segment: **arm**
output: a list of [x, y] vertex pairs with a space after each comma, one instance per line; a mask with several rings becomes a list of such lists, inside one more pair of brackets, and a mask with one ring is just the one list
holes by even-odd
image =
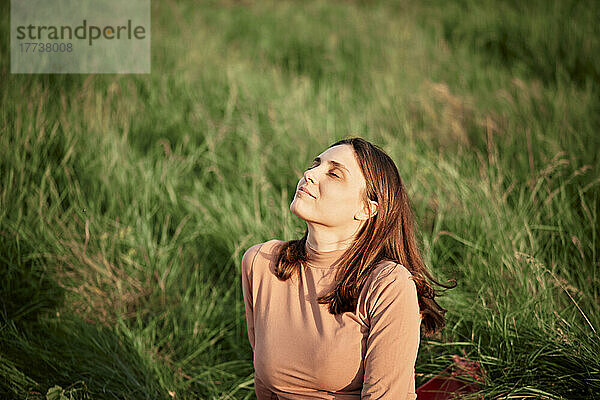
[[248, 338], [253, 351], [255, 342], [254, 331], [253, 305], [251, 276], [253, 263], [256, 256], [261, 245], [257, 244], [249, 248], [244, 254], [242, 258], [242, 289], [245, 307]]
[[[255, 339], [252, 290], [252, 269], [254, 262], [254, 260], [262, 244], [258, 244], [249, 248], [244, 254], [242, 258], [242, 289], [246, 313], [246, 317], [248, 338], [253, 351], [253, 355], [254, 357]], [[277, 399], [277, 396], [272, 392], [269, 389], [255, 373], [254, 379], [255, 387], [255, 392], [258, 400], [266, 400]]]
[[375, 279], [368, 305], [368, 311], [370, 330], [367, 339], [364, 361], [364, 377], [361, 400], [387, 399], [412, 400], [416, 399], [414, 383], [414, 370], [420, 339], [420, 324], [421, 320], [415, 283], [410, 279], [410, 275], [405, 273], [399, 264], [388, 273], [387, 268]]

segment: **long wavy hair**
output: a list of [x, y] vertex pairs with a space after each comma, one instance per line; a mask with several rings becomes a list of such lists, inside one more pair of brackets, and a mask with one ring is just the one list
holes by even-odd
[[[421, 326], [424, 334], [429, 335], [439, 332], [445, 325], [445, 310], [436, 302], [435, 297], [440, 294], [433, 288], [432, 283], [447, 289], [456, 287], [456, 281], [452, 281], [448, 284], [442, 284], [434, 279], [424, 263], [416, 242], [414, 216], [407, 192], [394, 162], [381, 148], [359, 137], [354, 137], [338, 141], [330, 146], [349, 144], [353, 147], [356, 158], [366, 182], [366, 188], [361, 194], [366, 205], [370, 199], [379, 203], [376, 214], [369, 217], [350, 246], [339, 259], [335, 285], [332, 290], [317, 299], [320, 304], [328, 304], [328, 309], [331, 314], [340, 314], [344, 312], [355, 312], [358, 296], [370, 274], [378, 263], [383, 260], [393, 260], [405, 266], [411, 273], [417, 289], [418, 301], [422, 318]], [[282, 282], [288, 279], [295, 273], [299, 274], [303, 263], [308, 260], [305, 246], [308, 234], [308, 227], [301, 239], [284, 242], [278, 249], [275, 274]]]

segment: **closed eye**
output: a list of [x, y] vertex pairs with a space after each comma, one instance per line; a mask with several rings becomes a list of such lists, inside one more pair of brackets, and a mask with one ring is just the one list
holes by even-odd
[[[329, 172], [328, 175], [331, 175], [337, 178], [340, 178], [340, 176], [332, 172]], [[317, 166], [317, 165], [314, 164], [307, 169], [309, 170]]]

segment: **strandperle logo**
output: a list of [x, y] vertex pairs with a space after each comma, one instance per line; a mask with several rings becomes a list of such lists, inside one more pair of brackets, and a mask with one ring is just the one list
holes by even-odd
[[11, 73], [150, 73], [150, 0], [11, 0]]
[[24, 39], [35, 40], [66, 40], [79, 39], [88, 41], [88, 45], [92, 45], [94, 41], [102, 38], [107, 40], [120, 39], [126, 39], [130, 40], [135, 39], [140, 40], [146, 38], [146, 30], [144, 26], [139, 25], [133, 26], [131, 19], [127, 20], [127, 25], [108, 25], [101, 27], [93, 25], [88, 25], [85, 18], [81, 25], [75, 27], [69, 26], [55, 26], [35, 25], [31, 24], [27, 26], [16, 26], [17, 33], [16, 37], [20, 40]]

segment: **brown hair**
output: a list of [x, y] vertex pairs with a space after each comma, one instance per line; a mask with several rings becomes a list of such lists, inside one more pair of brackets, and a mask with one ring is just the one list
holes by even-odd
[[[328, 293], [318, 298], [320, 304], [329, 304], [329, 312], [334, 315], [349, 311], [354, 313], [357, 303], [358, 296], [374, 267], [381, 261], [387, 259], [397, 261], [409, 270], [416, 285], [419, 306], [422, 317], [422, 330], [427, 335], [439, 332], [445, 325], [445, 310], [435, 300], [437, 293], [432, 286], [432, 282], [447, 289], [457, 286], [455, 281], [448, 285], [437, 282], [430, 273], [424, 263], [416, 242], [414, 216], [407, 193], [394, 162], [382, 149], [359, 137], [354, 137], [338, 141], [329, 147], [345, 144], [351, 145], [366, 182], [366, 189], [362, 193], [364, 202], [368, 203], [369, 199], [378, 202], [378, 212], [369, 218], [358, 233], [354, 241], [338, 260], [340, 267], [337, 272], [335, 287]], [[301, 239], [288, 241], [279, 248], [275, 271], [276, 276], [283, 281], [289, 279], [293, 273], [299, 273], [302, 263], [308, 259], [305, 246], [308, 233], [308, 228]]]

